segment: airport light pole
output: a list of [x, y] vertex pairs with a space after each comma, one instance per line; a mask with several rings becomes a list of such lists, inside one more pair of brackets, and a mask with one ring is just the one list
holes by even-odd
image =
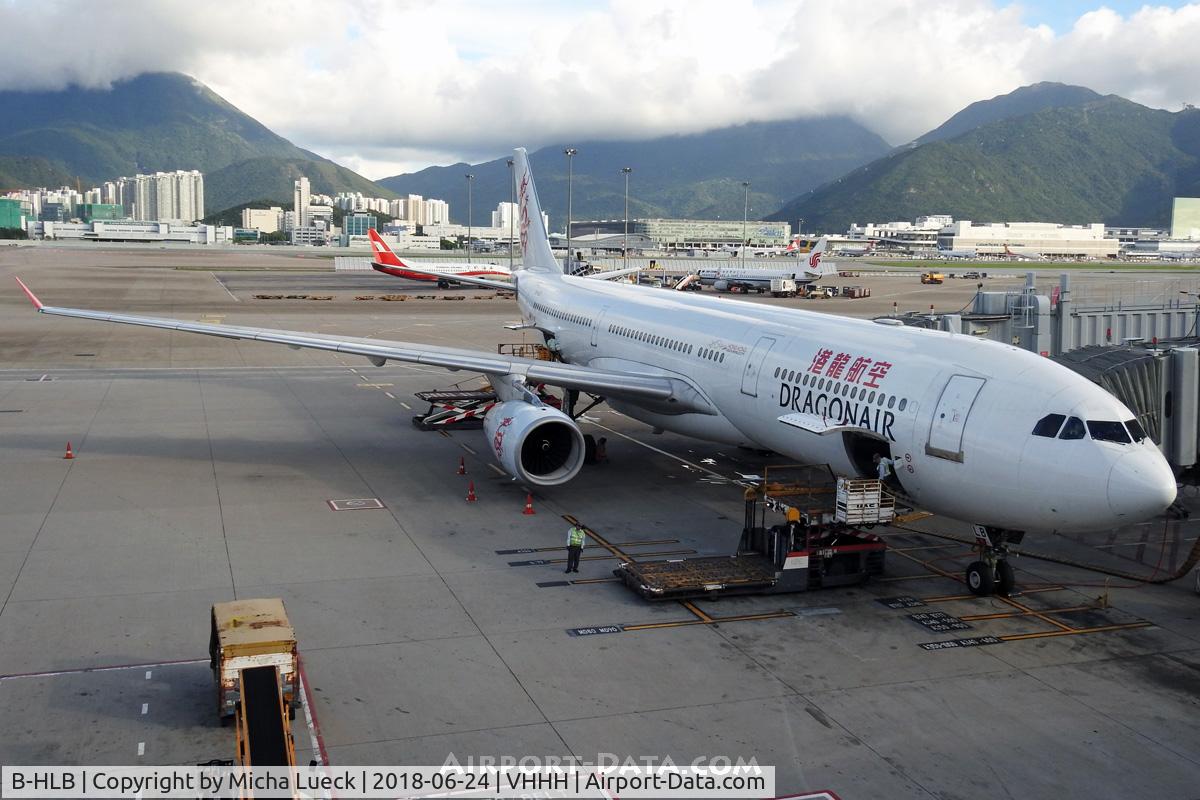
[[572, 191], [573, 169], [573, 158], [577, 153], [577, 149], [568, 147], [564, 149], [563, 153], [567, 156], [568, 166], [568, 203], [566, 227], [567, 247], [567, 254], [564, 266], [565, 271], [569, 274], [571, 270], [572, 246], [571, 233], [572, 211]]
[[514, 167], [514, 159], [508, 157], [507, 164], [510, 174], [510, 207], [508, 211], [510, 240], [509, 239], [510, 261], [510, 273], [514, 272], [514, 238], [513, 233], [515, 210], [515, 193], [513, 169]]
[[468, 215], [467, 262], [471, 264], [471, 247], [473, 220], [473, 181], [475, 176], [471, 172], [465, 175], [468, 185]]
[[748, 208], [748, 198], [750, 185], [750, 181], [743, 181], [742, 184], [745, 193], [744, 198], [743, 233], [741, 249], [741, 255], [742, 267], [745, 268], [745, 251], [748, 245], [747, 234]]
[[633, 167], [624, 167], [620, 169], [624, 176], [625, 182], [625, 215], [624, 220], [623, 259], [623, 268], [628, 268], [628, 238], [629, 216], [629, 177]]

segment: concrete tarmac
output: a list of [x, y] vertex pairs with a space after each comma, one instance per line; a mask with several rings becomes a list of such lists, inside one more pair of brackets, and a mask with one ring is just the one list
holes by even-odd
[[[238, 255], [204, 254], [203, 270], [144, 252], [100, 251], [64, 265], [48, 248], [0, 248], [0, 379], [0, 719], [0, 764], [184, 764], [234, 756], [233, 732], [218, 724], [207, 658], [209, 605], [232, 598], [282, 596], [297, 632], [310, 703], [294, 723], [300, 756], [341, 764], [432, 764], [483, 757], [750, 759], [777, 767], [777, 797], [829, 788], [841, 797], [1195, 798], [1200, 784], [1200, 603], [1188, 580], [1152, 587], [1033, 557], [1042, 554], [1151, 576], [1175, 569], [1200, 531], [1191, 521], [1162, 520], [1088, 537], [1030, 537], [1015, 564], [1023, 594], [1010, 600], [970, 598], [959, 579], [971, 552], [948, 537], [970, 537], [966, 523], [928, 517], [881, 531], [891, 546], [886, 577], [865, 586], [798, 594], [650, 605], [611, 579], [614, 552], [589, 540], [577, 582], [562, 584], [566, 514], [579, 519], [628, 558], [726, 554], [736, 547], [744, 514], [739, 474], [760, 473], [770, 458], [650, 430], [600, 405], [585, 420], [586, 431], [608, 437], [609, 460], [566, 486], [534, 492], [535, 515], [522, 515], [526, 490], [493, 467], [479, 431], [421, 432], [411, 425], [417, 391], [478, 382], [474, 376], [394, 363], [381, 368], [337, 355], [35, 315], [9, 277], [18, 273], [47, 303], [490, 349], [521, 337], [501, 327], [517, 317], [511, 301], [480, 292], [357, 276], [294, 272], [286, 262], [247, 266]], [[886, 312], [896, 292], [914, 307], [970, 302], [971, 286], [921, 287], [912, 277], [862, 277]], [[939, 633], [910, 616], [935, 610], [970, 627]], [[379, 498], [382, 510], [332, 511], [328, 500]], [[390, 302], [352, 298], [392, 291], [439, 298]], [[255, 300], [255, 293], [335, 295], [333, 300]], [[837, 299], [819, 307], [870, 315], [868, 302]], [[479, 502], [466, 503], [467, 481], [474, 481]], [[61, 458], [68, 440], [77, 458]]]

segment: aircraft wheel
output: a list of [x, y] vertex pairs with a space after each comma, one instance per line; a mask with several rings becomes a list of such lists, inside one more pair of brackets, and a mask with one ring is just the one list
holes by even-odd
[[971, 592], [978, 596], [988, 596], [992, 594], [995, 582], [995, 578], [992, 570], [984, 561], [975, 561], [966, 569], [966, 583]]
[[1011, 595], [1015, 587], [1015, 572], [1013, 568], [1006, 559], [1002, 559], [997, 562], [996, 569], [996, 585], [995, 589], [996, 593], [1003, 596], [1007, 596]]
[[440, 280], [436, 283], [439, 289], [446, 289], [450, 288], [450, 283], [444, 280]]

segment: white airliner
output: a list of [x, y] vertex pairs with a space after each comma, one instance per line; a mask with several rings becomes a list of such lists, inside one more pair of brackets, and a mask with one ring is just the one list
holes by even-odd
[[[446, 288], [452, 283], [464, 282], [459, 278], [478, 278], [482, 277], [511, 278], [511, 273], [508, 267], [498, 265], [457, 262], [440, 263], [435, 266], [419, 266], [404, 262], [388, 246], [374, 228], [368, 230], [368, 236], [374, 256], [372, 267], [377, 271], [394, 276], [419, 281], [436, 281], [440, 288]], [[595, 280], [606, 280], [641, 271], [639, 267], [587, 274], [587, 278]], [[513, 289], [513, 284], [507, 283], [504, 288]]]
[[[390, 360], [485, 373], [501, 400], [487, 414], [484, 431], [491, 453], [506, 471], [530, 485], [555, 486], [573, 479], [584, 465], [585, 438], [572, 415], [542, 403], [529, 386], [543, 383], [605, 397], [612, 408], [654, 427], [708, 440], [774, 450], [799, 463], [826, 463], [843, 476], [874, 476], [873, 454], [893, 457], [903, 491], [925, 510], [974, 523], [982, 557], [967, 569], [967, 583], [976, 594], [1011, 590], [1013, 579], [1006, 548], [1029, 531], [1109, 529], [1157, 515], [1176, 499], [1176, 483], [1165, 459], [1122, 403], [1090, 381], [1050, 360], [1012, 346], [966, 336], [787, 308], [745, 304], [718, 297], [663, 291], [563, 275], [551, 251], [525, 149], [517, 149], [514, 156], [524, 267], [516, 272], [517, 300], [526, 325], [540, 330], [563, 364], [429, 345], [222, 325], [43, 305], [22, 283], [22, 288], [41, 313], [282, 344], [362, 356], [379, 366]], [[508, 287], [485, 278], [460, 277], [464, 282]]]
[[374, 256], [373, 268], [378, 271], [398, 277], [419, 281], [436, 281], [440, 288], [448, 288], [453, 277], [461, 276], [476, 277], [495, 277], [506, 278], [511, 277], [509, 268], [505, 266], [485, 264], [459, 263], [455, 262], [439, 263], [435, 266], [414, 268], [395, 255], [373, 227], [367, 232]]
[[836, 274], [836, 268], [827, 263], [822, 263], [827, 247], [827, 239], [822, 237], [808, 254], [801, 254], [801, 258], [807, 259], [801, 265], [786, 267], [742, 267], [733, 265], [701, 269], [696, 271], [701, 285], [710, 286], [719, 291], [745, 291], [753, 289], [769, 289], [773, 279], [783, 278], [792, 279], [799, 285], [812, 283], [823, 277]]
[[869, 255], [874, 252], [876, 245], [876, 241], [869, 241], [865, 246], [859, 247], [837, 247], [835, 254], [840, 257], [859, 257]]
[[935, 252], [938, 257], [950, 259], [973, 259], [978, 257], [977, 250], [973, 247], [969, 248], [953, 249], [948, 248], [944, 249], [940, 248]]

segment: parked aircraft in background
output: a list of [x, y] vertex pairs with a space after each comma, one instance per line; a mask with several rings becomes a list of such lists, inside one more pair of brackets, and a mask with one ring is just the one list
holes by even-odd
[[946, 248], [939, 248], [936, 255], [941, 258], [956, 259], [969, 259], [977, 257], [977, 252], [975, 248], [958, 248], [954, 249]]
[[[390, 360], [485, 373], [499, 397], [485, 419], [485, 441], [500, 467], [531, 486], [557, 486], [573, 479], [584, 465], [585, 441], [575, 410], [578, 391], [605, 398], [612, 408], [652, 427], [702, 439], [773, 450], [801, 464], [825, 463], [842, 476], [875, 476], [874, 455], [892, 457], [901, 489], [919, 508], [975, 524], [982, 557], [966, 569], [966, 582], [976, 594], [1012, 590], [1013, 574], [1006, 548], [1029, 531], [1110, 529], [1157, 515], [1175, 500], [1176, 486], [1170, 466], [1127, 408], [1099, 386], [1053, 361], [1009, 345], [965, 335], [903, 326], [895, 320], [870, 321], [778, 306], [741, 303], [695, 293], [659, 291], [565, 275], [551, 251], [525, 149], [517, 149], [513, 159], [524, 266], [513, 275], [525, 327], [538, 330], [561, 361], [550, 362], [458, 348], [216, 324], [45, 305], [22, 283], [22, 288], [40, 313], [360, 355], [379, 367]], [[532, 388], [541, 383], [567, 389], [565, 411], [544, 404]], [[455, 280], [492, 286], [495, 280], [459, 274]]]
[[834, 255], [838, 257], [860, 257], [869, 255], [875, 250], [876, 242], [870, 240], [865, 246], [859, 247], [844, 247], [840, 246], [834, 251]]
[[773, 279], [786, 278], [795, 280], [797, 284], [808, 284], [830, 275], [836, 274], [836, 267], [824, 261], [828, 243], [826, 238], [821, 238], [809, 253], [801, 256], [805, 260], [799, 265], [783, 267], [743, 267], [733, 264], [697, 270], [700, 285], [713, 287], [718, 291], [741, 291], [769, 289]]
[[418, 266], [407, 263], [398, 257], [386, 244], [374, 228], [367, 232], [374, 256], [373, 268], [390, 275], [418, 281], [436, 281], [439, 287], [446, 288], [450, 285], [452, 278], [462, 276], [508, 278], [512, 276], [507, 266], [453, 262], [439, 263], [435, 266]]

